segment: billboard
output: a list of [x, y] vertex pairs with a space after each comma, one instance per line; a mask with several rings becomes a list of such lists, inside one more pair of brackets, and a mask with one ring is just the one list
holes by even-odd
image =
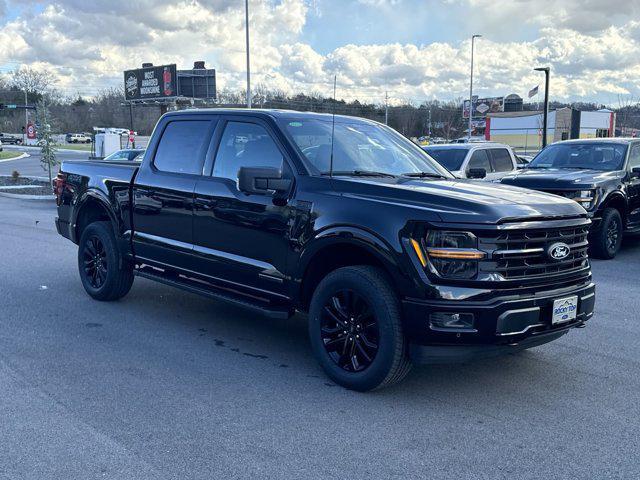
[[126, 100], [136, 100], [155, 99], [172, 98], [177, 96], [177, 69], [175, 64], [170, 65], [156, 66], [124, 71], [125, 95]]
[[[504, 97], [493, 97], [491, 98], [482, 98], [474, 99], [473, 112], [472, 118], [485, 118], [488, 113], [504, 112]], [[469, 100], [465, 100], [463, 104], [463, 118], [469, 118]]]

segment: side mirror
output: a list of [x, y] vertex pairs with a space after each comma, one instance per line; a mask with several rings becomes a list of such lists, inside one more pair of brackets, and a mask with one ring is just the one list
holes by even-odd
[[481, 179], [485, 178], [487, 174], [486, 169], [482, 168], [470, 168], [467, 173], [467, 177], [473, 179]]
[[270, 192], [284, 192], [289, 190], [291, 186], [291, 180], [283, 178], [282, 170], [269, 167], [240, 167], [238, 174], [238, 180], [239, 190], [248, 194], [266, 194]]
[[640, 166], [636, 166], [631, 168], [631, 176], [633, 177], [640, 178]]

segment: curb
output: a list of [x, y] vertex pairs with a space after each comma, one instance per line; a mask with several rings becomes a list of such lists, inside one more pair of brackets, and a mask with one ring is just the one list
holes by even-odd
[[[62, 148], [56, 148], [56, 151], [65, 152], [87, 153], [90, 154], [91, 150], [78, 149]], [[41, 149], [41, 147], [39, 146], [26, 145], [22, 145], [17, 148], [18, 149], [25, 149], [29, 151], [36, 151]]]
[[[49, 177], [39, 176], [22, 175], [19, 177], [27, 179], [32, 180], [44, 181], [48, 183], [49, 179], [47, 178]], [[8, 178], [12, 177], [12, 175], [6, 174], [0, 174], [0, 178]], [[56, 176], [52, 177], [52, 180], [56, 178], [54, 177]]]
[[1, 159], [0, 162], [1, 163], [19, 160], [25, 158], [29, 157], [31, 156], [27, 153], [24, 153], [16, 157], [7, 159]]
[[[0, 196], [3, 197], [23, 200], [36, 201], [55, 201], [55, 196], [52, 194], [51, 196], [47, 195], [36, 195], [20, 194], [16, 194], [4, 192], [0, 192]], [[21, 178], [27, 178], [25, 179], [44, 181], [48, 182], [48, 177], [28, 176], [21, 176]], [[0, 177], [11, 177], [11, 175], [0, 175]]]
[[23, 200], [36, 201], [55, 201], [55, 198], [52, 194], [51, 196], [47, 195], [37, 195], [15, 194], [3, 192], [0, 192], [0, 197], [3, 197]]

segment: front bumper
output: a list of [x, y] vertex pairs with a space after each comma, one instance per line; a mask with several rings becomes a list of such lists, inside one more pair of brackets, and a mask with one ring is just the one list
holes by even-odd
[[[405, 329], [411, 342], [411, 355], [415, 362], [437, 363], [468, 360], [475, 357], [484, 357], [533, 347], [556, 339], [565, 334], [571, 328], [582, 326], [593, 316], [595, 301], [595, 285], [590, 281], [581, 285], [521, 295], [497, 296], [487, 301], [431, 300], [407, 299], [403, 301], [403, 313]], [[435, 329], [430, 325], [430, 314], [436, 312], [469, 314], [474, 314], [474, 324], [472, 329], [449, 330]], [[551, 325], [553, 300], [575, 295], [579, 298], [576, 319], [566, 323]]]

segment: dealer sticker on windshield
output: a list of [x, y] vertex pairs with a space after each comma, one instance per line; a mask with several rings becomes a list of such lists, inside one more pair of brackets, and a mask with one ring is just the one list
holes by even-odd
[[578, 297], [575, 296], [565, 298], [556, 300], [553, 302], [552, 325], [568, 322], [575, 319], [577, 315], [578, 303]]

